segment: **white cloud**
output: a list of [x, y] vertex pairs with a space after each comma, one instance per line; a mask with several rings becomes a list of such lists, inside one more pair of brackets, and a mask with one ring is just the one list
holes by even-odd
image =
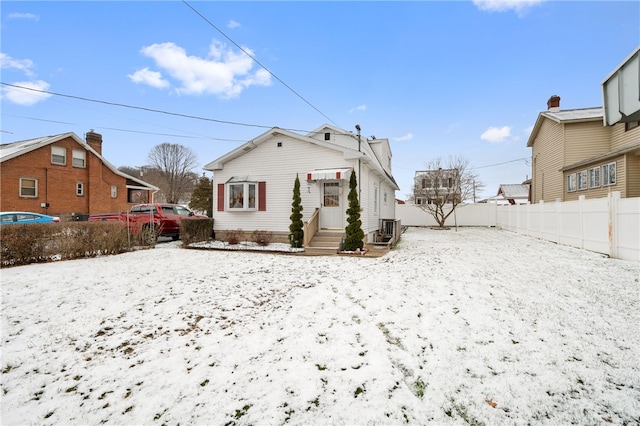
[[400, 142], [404, 141], [408, 141], [412, 139], [413, 139], [414, 135], [410, 132], [400, 137], [394, 137], [393, 139], [396, 141], [400, 141]]
[[[2, 86], [2, 98], [19, 105], [30, 106], [47, 99], [52, 96], [51, 94], [41, 93], [30, 90], [26, 90], [14, 87], [6, 86]], [[47, 90], [50, 86], [49, 84], [41, 80], [35, 81], [19, 82], [11, 83], [14, 85], [36, 90]]]
[[[229, 98], [239, 95], [244, 89], [254, 85], [267, 86], [271, 84], [270, 74], [263, 69], [251, 73], [254, 61], [243, 52], [235, 52], [222, 43], [214, 40], [210, 46], [207, 58], [187, 55], [186, 50], [172, 42], [154, 44], [141, 49], [142, 54], [154, 60], [157, 66], [178, 82], [179, 86], [175, 89], [178, 94], [196, 95], [211, 94]], [[154, 72], [147, 69], [145, 73], [149, 75]], [[251, 50], [244, 48], [251, 55]], [[149, 82], [141, 81], [142, 83], [149, 84]]]
[[156, 71], [152, 71], [145, 67], [145, 68], [139, 70], [132, 74], [129, 74], [128, 76], [132, 82], [140, 84], [145, 84], [155, 88], [165, 88], [170, 86], [170, 83], [162, 78], [162, 74]]
[[12, 13], [8, 15], [8, 18], [13, 20], [18, 19], [24, 19], [28, 20], [39, 21], [39, 16], [31, 13]]
[[503, 12], [513, 10], [520, 16], [521, 16], [529, 9], [547, 0], [473, 0], [474, 4], [481, 10], [492, 12]]
[[239, 27], [240, 27], [240, 23], [236, 22], [238, 21], [230, 20], [227, 25], [228, 28], [233, 29]]
[[349, 112], [350, 114], [357, 111], [362, 112], [366, 111], [367, 107], [367, 105], [365, 104], [363, 104], [350, 109]]
[[501, 143], [507, 141], [511, 136], [511, 128], [508, 126], [504, 126], [500, 128], [496, 127], [491, 127], [484, 132], [480, 137], [483, 140], [485, 140], [491, 143]]
[[3, 53], [0, 53], [0, 68], [5, 69], [16, 69], [24, 72], [28, 76], [32, 76], [34, 73], [30, 70], [33, 66], [33, 62], [29, 59], [15, 59]]

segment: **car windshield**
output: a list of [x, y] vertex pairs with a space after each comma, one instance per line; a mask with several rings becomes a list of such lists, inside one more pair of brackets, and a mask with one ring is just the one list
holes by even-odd
[[177, 214], [182, 215], [187, 215], [187, 216], [192, 214], [192, 211], [182, 206], [175, 206]]

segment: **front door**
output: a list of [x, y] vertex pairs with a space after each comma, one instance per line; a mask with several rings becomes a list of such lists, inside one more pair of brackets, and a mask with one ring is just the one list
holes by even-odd
[[321, 206], [319, 215], [320, 229], [333, 229], [335, 230], [343, 228], [343, 219], [344, 213], [341, 204], [341, 197], [342, 199], [340, 181], [322, 181]]

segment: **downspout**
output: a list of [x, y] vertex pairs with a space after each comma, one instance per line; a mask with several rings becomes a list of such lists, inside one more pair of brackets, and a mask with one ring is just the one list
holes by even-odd
[[[358, 159], [358, 201], [361, 202], [361, 161], [359, 156]], [[357, 131], [358, 141], [358, 152], [361, 152], [361, 128], [359, 124], [356, 124], [355, 127]]]
[[45, 214], [48, 214], [49, 203], [48, 202], [48, 168], [45, 167], [45, 198]]

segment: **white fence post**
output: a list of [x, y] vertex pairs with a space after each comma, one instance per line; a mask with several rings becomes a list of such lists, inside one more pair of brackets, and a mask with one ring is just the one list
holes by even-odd
[[578, 199], [579, 203], [579, 211], [580, 233], [580, 248], [583, 249], [585, 248], [584, 239], [585, 241], [585, 216], [584, 211], [585, 207], [584, 202], [586, 198], [585, 195], [580, 195]]
[[617, 191], [608, 193], [609, 220], [608, 223], [608, 233], [610, 249], [609, 250], [609, 256], [613, 258], [617, 258], [618, 254], [618, 240], [617, 236], [618, 226], [618, 205], [620, 198], [620, 192]]

